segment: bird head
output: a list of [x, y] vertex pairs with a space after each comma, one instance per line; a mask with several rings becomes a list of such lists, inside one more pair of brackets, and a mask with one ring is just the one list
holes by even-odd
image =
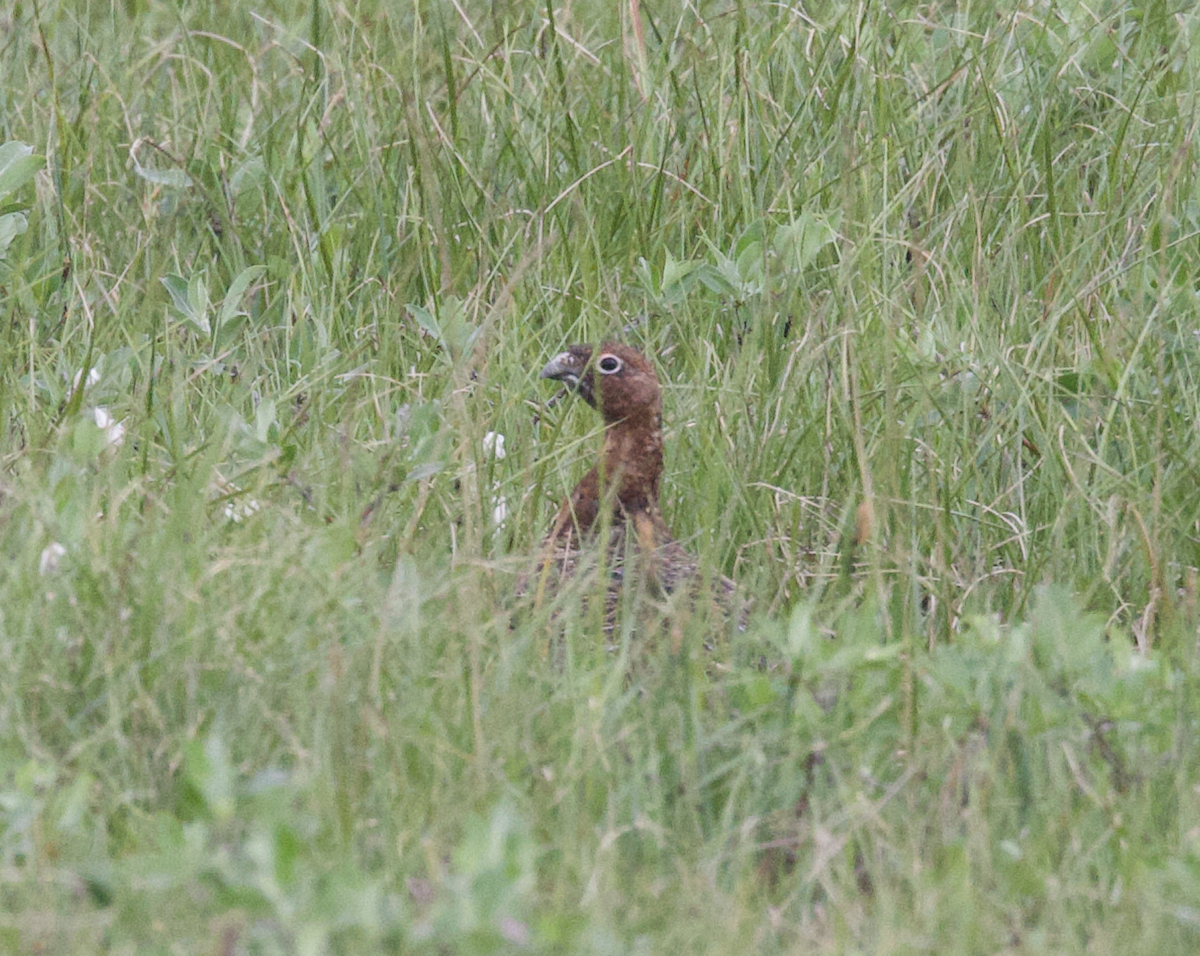
[[590, 405], [600, 411], [606, 423], [645, 421], [653, 427], [657, 427], [661, 417], [661, 391], [657, 376], [651, 363], [637, 350], [623, 344], [606, 343], [594, 348], [589, 345], [573, 345], [554, 357], [542, 370], [540, 377], [560, 381], [577, 391]]

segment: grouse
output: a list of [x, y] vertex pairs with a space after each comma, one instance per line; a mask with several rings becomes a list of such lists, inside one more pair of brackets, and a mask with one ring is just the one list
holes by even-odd
[[[661, 514], [659, 497], [663, 463], [662, 397], [660, 384], [652, 364], [637, 350], [624, 344], [606, 343], [594, 349], [588, 345], [572, 345], [549, 361], [540, 376], [565, 383], [601, 414], [606, 425], [600, 460], [581, 480], [559, 510], [544, 541], [534, 579], [523, 582], [521, 590], [533, 590], [539, 602], [587, 564], [587, 556], [602, 557], [609, 576], [606, 597], [605, 629], [613, 630], [628, 562], [634, 562], [651, 593], [664, 598], [699, 580], [697, 561], [672, 535]], [[713, 582], [713, 596], [726, 613], [734, 603], [735, 585], [722, 575]], [[598, 538], [606, 527], [609, 535], [602, 556]]]

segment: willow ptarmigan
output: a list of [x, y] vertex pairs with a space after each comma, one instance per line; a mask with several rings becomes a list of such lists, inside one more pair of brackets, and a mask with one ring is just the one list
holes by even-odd
[[[663, 463], [662, 400], [660, 384], [652, 365], [640, 352], [624, 344], [606, 343], [595, 349], [588, 345], [573, 345], [546, 364], [540, 377], [564, 382], [601, 414], [606, 425], [599, 464], [590, 469], [560, 508], [541, 549], [533, 579], [522, 582], [521, 590], [534, 593], [538, 602], [588, 564], [587, 555], [595, 556], [590, 566], [595, 567], [601, 557], [597, 536], [607, 524], [609, 537], [603, 559], [610, 580], [606, 591], [606, 630], [613, 630], [628, 562], [635, 562], [650, 594], [664, 598], [700, 580], [697, 560], [673, 537], [660, 512], [659, 494]], [[712, 583], [712, 596], [723, 611], [730, 612], [735, 602], [735, 585], [720, 575]], [[603, 513], [610, 506], [611, 518]]]

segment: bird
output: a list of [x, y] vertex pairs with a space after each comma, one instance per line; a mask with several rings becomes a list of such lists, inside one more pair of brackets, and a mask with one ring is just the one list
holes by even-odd
[[[575, 343], [553, 357], [541, 371], [540, 378], [562, 382], [601, 414], [605, 427], [599, 462], [588, 471], [560, 507], [542, 544], [534, 580], [521, 582], [521, 590], [534, 590], [538, 603], [586, 566], [598, 564], [601, 554], [609, 576], [605, 601], [605, 631], [614, 630], [629, 558], [633, 558], [649, 594], [664, 600], [689, 588], [698, 597], [700, 580], [698, 560], [675, 539], [662, 515], [660, 498], [663, 458], [662, 389], [653, 365], [640, 351], [623, 343], [609, 342], [596, 346]], [[736, 591], [734, 583], [722, 575], [712, 580], [712, 595], [723, 612], [731, 611]], [[607, 542], [598, 540], [607, 531]]]

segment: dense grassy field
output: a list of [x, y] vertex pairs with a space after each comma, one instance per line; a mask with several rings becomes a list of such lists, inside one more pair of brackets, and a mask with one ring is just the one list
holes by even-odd
[[[1015, 3], [490, 2], [22, 1], [0, 19], [0, 308], [0, 951], [22, 953], [471, 953], [1188, 954], [1200, 952], [1200, 441], [1199, 11], [1155, 2]], [[693, 616], [677, 651], [635, 607], [610, 652], [593, 616], [524, 611], [512, 594], [559, 502], [595, 454], [598, 418], [536, 377], [563, 344], [618, 336], [651, 354], [666, 384], [666, 519], [711, 574], [732, 575], [755, 608], [746, 630]]]

